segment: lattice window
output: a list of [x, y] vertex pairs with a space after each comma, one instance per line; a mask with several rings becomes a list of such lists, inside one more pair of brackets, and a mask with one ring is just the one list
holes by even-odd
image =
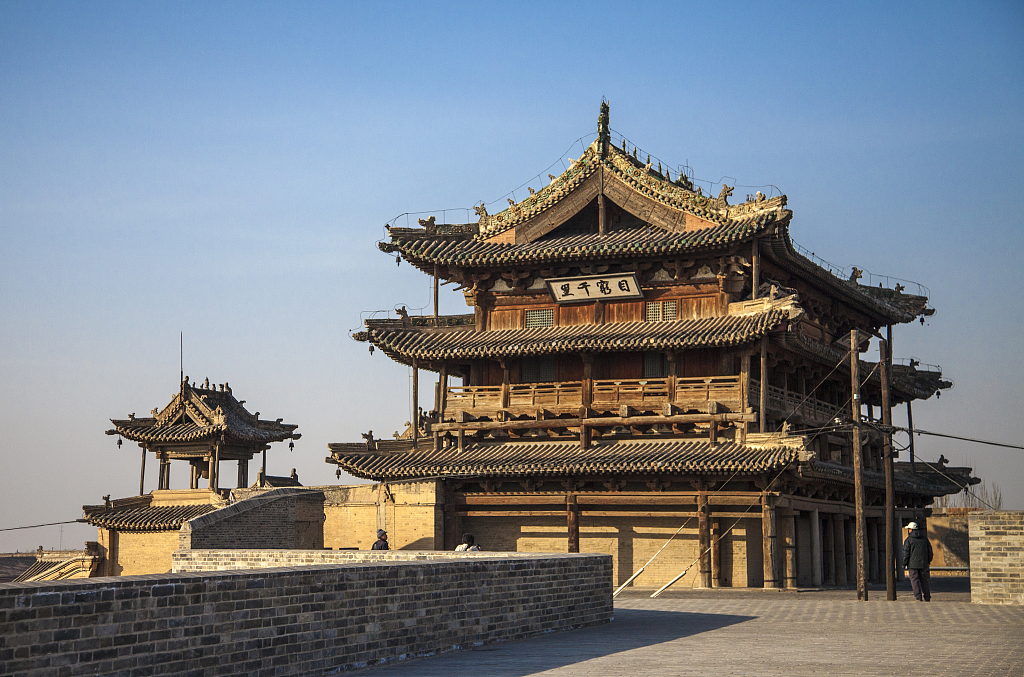
[[549, 308], [545, 309], [525, 310], [525, 327], [529, 328], [554, 326], [554, 309]]
[[521, 380], [525, 383], [542, 383], [555, 381], [556, 371], [555, 358], [552, 356], [532, 356], [522, 358], [521, 367]]
[[672, 300], [668, 301], [663, 301], [649, 302], [645, 303], [645, 320], [649, 322], [666, 321], [673, 321], [677, 319], [677, 301]]
[[663, 353], [648, 351], [644, 353], [643, 371], [642, 378], [665, 378], [669, 374], [667, 356]]

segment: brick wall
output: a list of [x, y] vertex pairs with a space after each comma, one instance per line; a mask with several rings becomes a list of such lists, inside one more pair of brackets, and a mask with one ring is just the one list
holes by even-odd
[[260, 493], [184, 523], [178, 533], [180, 549], [227, 548], [323, 548], [324, 496], [320, 492], [288, 488], [281, 488]]
[[[51, 584], [0, 583], [0, 674], [85, 675], [114, 673], [157, 675], [319, 675], [488, 642], [516, 639], [539, 633], [607, 622], [612, 616], [610, 557], [586, 555], [496, 556], [456, 556], [452, 553], [434, 553], [430, 560], [377, 562], [342, 565], [85, 579]], [[359, 553], [312, 551], [319, 555], [352, 556]], [[191, 551], [195, 557], [215, 556], [216, 551]], [[397, 558], [401, 553], [361, 554]]]
[[989, 604], [1007, 604], [1024, 605], [1024, 511], [983, 511], [969, 513], [969, 530], [971, 577], [971, 602]]
[[955, 509], [935, 509], [927, 519], [927, 536], [933, 548], [934, 557], [931, 566], [936, 567], [970, 567], [968, 524], [968, 510]]
[[[607, 554], [613, 558], [613, 579], [616, 585], [624, 583], [635, 571], [648, 562], [680, 526], [677, 518], [650, 518], [638, 519], [589, 516], [583, 511], [580, 522], [580, 551]], [[553, 517], [473, 517], [460, 519], [460, 532], [473, 533], [477, 542], [485, 551], [564, 552], [567, 548], [567, 527], [565, 519]], [[761, 564], [762, 534], [760, 519], [742, 519], [721, 542], [722, 583], [724, 587], [761, 587], [763, 583], [763, 569]], [[694, 518], [632, 585], [649, 588], [659, 587], [681, 573], [697, 556], [697, 526]], [[679, 587], [694, 587], [699, 585], [699, 566], [695, 566], [675, 585]], [[722, 518], [722, 532], [738, 521]], [[748, 548], [752, 555], [751, 567], [747, 566]]]
[[178, 532], [174, 531], [150, 532], [117, 532], [101, 528], [101, 534], [105, 533], [106, 559], [102, 573], [106, 575], [135, 575], [153, 573], [165, 573], [171, 571], [171, 554], [179, 545]]

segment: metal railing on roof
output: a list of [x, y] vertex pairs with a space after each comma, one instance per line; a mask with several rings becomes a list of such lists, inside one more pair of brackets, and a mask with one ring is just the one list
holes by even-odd
[[[862, 274], [859, 283], [864, 286], [879, 287], [890, 289], [895, 289], [897, 284], [906, 289], [912, 287], [916, 290], [916, 295], [930, 298], [931, 293], [928, 287], [918, 282], [892, 276], [875, 274], [858, 267]], [[855, 265], [848, 268], [836, 265], [820, 257], [790, 238], [791, 243], [796, 251], [820, 267], [824, 268], [840, 279], [849, 280]]]
[[912, 367], [920, 371], [934, 372], [941, 373], [942, 369], [941, 365], [923, 363], [915, 357], [910, 357], [906, 358], [894, 358], [893, 363], [897, 365]]

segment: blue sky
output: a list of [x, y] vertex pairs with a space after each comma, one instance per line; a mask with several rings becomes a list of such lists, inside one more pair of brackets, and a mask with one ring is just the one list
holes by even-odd
[[[326, 443], [357, 440], [360, 432], [388, 435], [408, 419], [408, 372], [348, 338], [363, 312], [429, 303], [429, 279], [375, 250], [384, 223], [398, 214], [494, 202], [559, 161], [577, 138], [594, 132], [601, 97], [611, 101], [611, 127], [673, 167], [687, 162], [715, 193], [723, 177], [742, 186], [774, 184], [789, 196], [794, 240], [831, 262], [925, 283], [939, 312], [926, 325], [896, 328], [895, 353], [942, 365], [957, 387], [915, 408], [915, 424], [924, 429], [1024, 444], [1021, 257], [1024, 247], [1018, 194], [1024, 181], [1024, 7], [1019, 2], [859, 4], [783, 3], [388, 4], [383, 10], [361, 3], [5, 3], [0, 4], [0, 378], [0, 513], [4, 527], [75, 519], [84, 504], [138, 492], [139, 450], [102, 434], [111, 418], [164, 406], [177, 387], [179, 331], [184, 331], [184, 367], [194, 380], [227, 381], [251, 409], [301, 426], [296, 450], [272, 449], [270, 472], [284, 475], [294, 466], [307, 485], [334, 481]], [[921, 456], [971, 463], [1002, 488], [1006, 507], [1024, 508], [1024, 452], [921, 437]], [[80, 546], [95, 530], [70, 526], [0, 533], [0, 550]], [[462, 297], [449, 291], [441, 310], [462, 313]]]

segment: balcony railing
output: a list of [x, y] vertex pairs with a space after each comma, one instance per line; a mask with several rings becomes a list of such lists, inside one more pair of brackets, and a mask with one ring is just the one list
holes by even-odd
[[[799, 393], [770, 385], [767, 388], [767, 406], [769, 410], [782, 411], [788, 413], [798, 413], [808, 420], [823, 422], [832, 419], [838, 412], [836, 406], [828, 402], [811, 397], [805, 398]], [[750, 378], [749, 395], [749, 401], [753, 406], [759, 402], [760, 392], [760, 381]]]
[[[618, 410], [622, 405], [644, 410], [659, 410], [663, 404], [673, 404], [680, 408], [705, 410], [708, 402], [713, 401], [736, 413], [742, 409], [740, 376], [719, 376], [715, 377], [686, 377], [612, 380], [612, 379], [593, 380], [589, 407], [598, 410]], [[569, 410], [583, 406], [584, 401], [583, 382], [556, 382], [552, 383], [508, 384], [507, 401], [503, 402], [503, 386], [454, 386], [448, 388], [443, 420], [451, 420], [459, 411], [483, 416], [502, 410], [512, 413], [535, 414], [538, 408]]]

